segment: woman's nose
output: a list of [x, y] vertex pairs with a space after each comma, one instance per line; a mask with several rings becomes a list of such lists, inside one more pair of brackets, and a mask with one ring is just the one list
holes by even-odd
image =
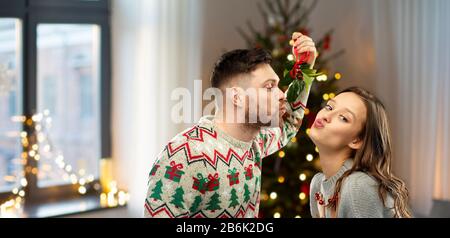
[[331, 115], [328, 113], [326, 113], [322, 115], [322, 120], [323, 120], [328, 123], [332, 122], [331, 121]]

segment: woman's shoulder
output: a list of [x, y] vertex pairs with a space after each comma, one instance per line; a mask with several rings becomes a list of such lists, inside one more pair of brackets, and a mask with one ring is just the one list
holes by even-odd
[[320, 173], [316, 173], [311, 180], [311, 187], [318, 187], [320, 186], [320, 182], [323, 181], [324, 175], [323, 173], [319, 172]]
[[320, 191], [320, 185], [324, 178], [324, 174], [322, 173], [316, 173], [311, 180], [310, 187], [310, 208], [311, 216], [316, 218], [319, 217], [319, 213], [315, 198], [315, 194]]
[[324, 174], [320, 172], [316, 174], [315, 174], [311, 180], [310, 187], [310, 192], [311, 194], [315, 194], [315, 193], [320, 191], [320, 187], [321, 183], [324, 179]]
[[376, 179], [372, 176], [365, 172], [359, 171], [354, 171], [347, 177], [350, 179], [354, 181], [366, 182], [367, 183], [377, 184], [378, 183]]
[[377, 180], [375, 178], [368, 174], [364, 172], [359, 171], [355, 171], [345, 178], [343, 182], [342, 183], [343, 187], [345, 185], [351, 185], [358, 188], [361, 187], [367, 187], [367, 185], [377, 186], [379, 185]]
[[342, 185], [342, 191], [347, 190], [355, 190], [355, 192], [373, 191], [377, 192], [379, 184], [375, 178], [374, 178], [370, 175], [364, 172], [359, 171], [355, 171], [343, 180]]
[[385, 205], [379, 194], [379, 183], [375, 178], [368, 174], [363, 172], [354, 172], [343, 180], [340, 195], [340, 207], [342, 208], [341, 215], [343, 217], [392, 217], [391, 211], [387, 207], [393, 207], [393, 200], [389, 194]]

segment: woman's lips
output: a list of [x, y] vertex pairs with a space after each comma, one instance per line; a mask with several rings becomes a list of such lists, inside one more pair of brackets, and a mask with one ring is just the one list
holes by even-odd
[[324, 126], [324, 121], [321, 119], [316, 119], [313, 125], [314, 127], [319, 129], [324, 128], [325, 124]]

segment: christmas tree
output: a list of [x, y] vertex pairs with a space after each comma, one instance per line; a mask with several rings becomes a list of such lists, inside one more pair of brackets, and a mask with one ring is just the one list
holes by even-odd
[[236, 189], [233, 188], [231, 191], [231, 196], [230, 201], [229, 208], [232, 207], [234, 208], [239, 205], [238, 196], [236, 194]]
[[[327, 67], [329, 62], [342, 54], [343, 50], [332, 53], [330, 46], [331, 42], [332, 30], [330, 30], [318, 40], [314, 38], [319, 55], [314, 68], [325, 74], [316, 78], [312, 86], [304, 119], [300, 131], [284, 149], [263, 160], [264, 167], [263, 171], [260, 212], [259, 216], [264, 217], [280, 216], [285, 217], [310, 217], [309, 200], [309, 185], [313, 175], [319, 171], [318, 162], [318, 151], [308, 136], [309, 129], [314, 122], [316, 114], [328, 100], [334, 97], [337, 91], [336, 81], [341, 79], [341, 73], [333, 72]], [[264, 21], [263, 30], [258, 32], [249, 20], [247, 24], [247, 32], [240, 28], [237, 29], [247, 43], [249, 48], [259, 47], [269, 50], [273, 56], [272, 66], [281, 79], [284, 71], [286, 62], [294, 59], [289, 41], [293, 32], [300, 32], [311, 37], [311, 30], [307, 27], [309, 15], [316, 6], [318, 1], [312, 1], [308, 6], [303, 0], [277, 0], [273, 1], [265, 0], [257, 4]], [[288, 87], [281, 87], [283, 91]]]
[[197, 212], [200, 204], [202, 200], [201, 196], [196, 196], [192, 205], [190, 209], [190, 212], [193, 213]]
[[248, 202], [250, 199], [250, 192], [247, 184], [244, 185], [244, 191], [245, 189], [244, 194], [244, 202]]
[[163, 185], [161, 180], [159, 180], [156, 184], [154, 189], [152, 189], [152, 194], [149, 196], [155, 200], [162, 200], [161, 196], [162, 190], [162, 185]]
[[175, 205], [178, 208], [183, 208], [184, 210], [184, 204], [183, 206], [184, 201], [183, 197], [184, 193], [184, 191], [182, 187], [178, 187], [175, 191], [175, 193], [176, 194], [172, 195], [172, 201], [171, 199], [170, 203]]
[[219, 195], [216, 191], [211, 197], [209, 203], [208, 201], [206, 210], [212, 210], [210, 211], [215, 212], [215, 210], [221, 209], [222, 208], [218, 205], [222, 202], [219, 199]]

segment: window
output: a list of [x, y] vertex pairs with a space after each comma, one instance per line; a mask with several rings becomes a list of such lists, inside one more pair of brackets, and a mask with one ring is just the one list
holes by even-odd
[[20, 157], [21, 151], [20, 132], [22, 128], [21, 122], [17, 121], [17, 117], [21, 114], [22, 83], [21, 70], [21, 34], [22, 28], [20, 19], [8, 18], [0, 18], [0, 192], [4, 192], [10, 190], [17, 185], [18, 182], [23, 175], [23, 171]]
[[[101, 158], [109, 158], [111, 154], [110, 113], [110, 52], [109, 0], [104, 0], [0, 0], [0, 204], [25, 178], [27, 182], [25, 201], [35, 205], [48, 200], [54, 200], [76, 197], [79, 190], [72, 185], [73, 181], [67, 172], [68, 168], [59, 166], [58, 159], [64, 158], [66, 165], [70, 165], [71, 173], [90, 181], [97, 181], [100, 175], [99, 166]], [[23, 153], [20, 134], [25, 128], [30, 133], [42, 133], [44, 140], [38, 142], [39, 159], [31, 161], [22, 159]], [[35, 114], [47, 115], [48, 126], [42, 131], [25, 127], [21, 115], [29, 117]]]
[[[71, 169], [81, 176], [88, 175], [98, 179], [99, 160], [101, 156], [100, 131], [100, 94], [99, 59], [100, 29], [98, 25], [86, 24], [39, 24], [37, 28], [37, 77], [38, 91], [37, 98], [38, 112], [47, 112], [52, 120], [51, 128], [47, 131], [48, 139], [53, 142], [51, 152], [42, 151], [41, 154], [48, 154], [48, 156], [41, 156], [41, 163], [39, 163], [38, 188], [71, 183], [67, 174], [60, 170], [55, 163], [54, 156], [63, 156], [66, 163], [71, 165]], [[46, 148], [44, 144], [38, 148]]]

